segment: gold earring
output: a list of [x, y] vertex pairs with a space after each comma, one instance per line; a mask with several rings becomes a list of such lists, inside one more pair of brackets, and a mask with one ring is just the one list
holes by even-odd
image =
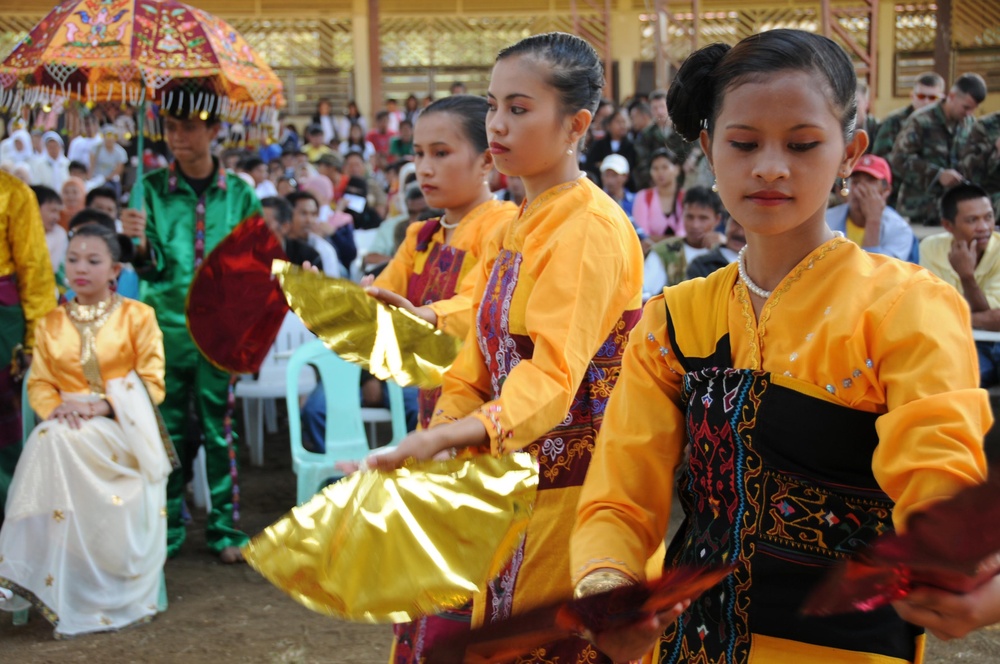
[[848, 180], [842, 177], [842, 186], [839, 192], [841, 196], [845, 198], [849, 195], [850, 191], [849, 184]]

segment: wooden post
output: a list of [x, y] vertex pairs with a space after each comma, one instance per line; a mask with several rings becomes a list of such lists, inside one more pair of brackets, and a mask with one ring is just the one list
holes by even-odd
[[[879, 9], [877, 0], [868, 0], [869, 14], [868, 47], [869, 62], [868, 73], [868, 81], [870, 93], [869, 113], [873, 113], [873, 109], [876, 101], [879, 95], [878, 80], [878, 19]], [[889, 51], [894, 51], [894, 48]]]
[[935, 35], [934, 64], [934, 71], [944, 78], [948, 86], [952, 83], [952, 28], [951, 24], [952, 12], [952, 0], [938, 0], [936, 4], [937, 29]]
[[655, 19], [654, 28], [655, 57], [654, 64], [655, 88], [666, 89], [668, 82], [668, 72], [666, 56], [667, 22], [666, 0], [654, 0], [654, 15]]
[[700, 8], [701, 4], [700, 0], [692, 0], [692, 17], [693, 15], [691, 42], [691, 48], [692, 52], [696, 51], [699, 47], [700, 27]]
[[821, 0], [821, 28], [823, 37], [831, 38], [831, 24], [833, 19], [830, 4], [830, 0]]
[[374, 117], [377, 112], [382, 109], [384, 103], [382, 89], [382, 76], [379, 19], [379, 0], [368, 0], [368, 14], [369, 60], [371, 84], [371, 106], [369, 113], [372, 119], [372, 126], [374, 126]]

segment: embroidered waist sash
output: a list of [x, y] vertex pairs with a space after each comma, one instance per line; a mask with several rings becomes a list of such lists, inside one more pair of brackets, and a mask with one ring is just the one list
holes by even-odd
[[891, 528], [892, 501], [878, 487], [871, 470], [871, 458], [878, 441], [875, 425], [876, 415], [828, 402], [775, 383], [767, 372], [705, 367], [686, 373], [684, 383], [691, 460], [678, 479], [678, 491], [686, 519], [667, 552], [666, 566], [735, 563], [735, 571], [717, 587], [701, 596], [664, 635], [660, 662], [746, 663], [753, 633], [827, 647], [873, 653], [912, 661], [919, 629], [902, 621], [890, 606], [868, 614], [859, 613], [822, 618], [800, 616], [799, 609], [808, 593], [833, 564], [846, 558]]
[[[441, 300], [452, 298], [456, 294], [467, 252], [444, 243], [436, 243], [431, 247], [421, 272], [412, 274], [407, 285], [407, 299], [416, 306], [425, 306]], [[429, 389], [420, 389], [418, 396], [418, 420], [421, 428], [425, 429], [429, 424], [441, 391], [440, 386]], [[427, 251], [431, 239], [440, 227], [440, 218], [427, 220], [421, 229], [417, 241], [417, 251]]]
[[26, 328], [24, 314], [16, 284], [16, 278], [12, 275], [0, 277], [0, 368], [7, 368], [11, 361], [13, 348], [23, 341]]

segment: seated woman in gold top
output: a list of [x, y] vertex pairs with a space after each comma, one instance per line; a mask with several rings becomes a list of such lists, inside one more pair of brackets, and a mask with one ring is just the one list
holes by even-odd
[[171, 453], [160, 432], [155, 407], [164, 398], [164, 355], [162, 337], [151, 307], [116, 295], [110, 288], [132, 243], [100, 226], [88, 225], [75, 230], [68, 245], [66, 276], [77, 294], [74, 300], [52, 311], [38, 323], [35, 353], [28, 386], [30, 405], [44, 421], [30, 434], [15, 472], [6, 506], [6, 520], [0, 533], [0, 608], [15, 612], [34, 605], [55, 627], [58, 636], [121, 628], [155, 615], [166, 549], [165, 482], [171, 470]]

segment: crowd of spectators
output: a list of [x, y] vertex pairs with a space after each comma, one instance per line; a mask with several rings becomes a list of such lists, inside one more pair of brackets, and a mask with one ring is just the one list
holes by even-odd
[[[285, 121], [273, 143], [254, 149], [217, 147], [222, 166], [247, 180], [263, 203], [267, 220], [294, 262], [310, 262], [329, 275], [359, 279], [384, 267], [404, 236], [406, 224], [429, 216], [412, 168], [414, 122], [432, 98], [410, 95], [401, 103], [391, 98], [368, 119], [352, 100], [339, 112], [324, 98], [305, 125]], [[869, 88], [858, 83], [858, 126], [869, 134], [868, 152], [850, 175], [830, 196], [827, 224], [869, 251], [921, 263], [922, 227], [943, 225], [946, 232], [954, 228], [939, 208], [943, 195], [959, 186], [974, 185], [983, 189], [994, 213], [1000, 208], [1000, 112], [975, 118], [987, 92], [984, 80], [976, 74], [963, 74], [949, 89], [938, 74], [926, 73], [915, 78], [909, 103], [878, 120], [870, 111]], [[646, 297], [689, 277], [704, 274], [706, 265], [718, 267], [735, 260], [743, 235], [712, 190], [714, 177], [701, 145], [684, 141], [671, 127], [665, 90], [656, 90], [619, 104], [603, 99], [578, 156], [581, 169], [616, 201], [631, 219], [646, 253]], [[85, 206], [105, 202], [116, 209], [128, 201], [130, 163], [135, 165], [134, 121], [126, 110], [97, 108], [80, 122], [74, 135], [14, 121], [0, 145], [0, 167], [32, 185], [39, 202], [54, 271], [58, 276], [65, 250], [67, 222]], [[520, 183], [495, 171], [489, 181], [498, 198], [520, 202], [524, 194]], [[161, 144], [153, 143], [143, 156], [147, 168], [167, 165]], [[1000, 330], [1000, 320], [978, 318], [976, 325]], [[451, 92], [461, 93], [465, 86], [456, 82]]]

